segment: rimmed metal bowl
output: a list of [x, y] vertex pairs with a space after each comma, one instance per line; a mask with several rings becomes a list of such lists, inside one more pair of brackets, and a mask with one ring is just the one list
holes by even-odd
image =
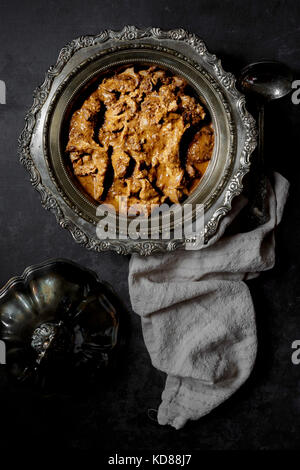
[[4, 287], [0, 289], [0, 337], [6, 344], [6, 359], [8, 375], [18, 382], [39, 384], [56, 376], [60, 379], [68, 374], [68, 380], [74, 375], [91, 374], [102, 370], [113, 362], [114, 355], [123, 341], [125, 311], [120, 301], [110, 285], [98, 279], [96, 273], [74, 262], [64, 259], [55, 259], [27, 267], [22, 276], [11, 278]]
[[215, 144], [212, 160], [200, 184], [184, 202], [192, 204], [193, 210], [191, 217], [195, 217], [196, 204], [204, 204], [204, 226], [203, 235], [205, 243], [216, 233], [221, 218], [230, 211], [232, 199], [243, 191], [242, 179], [250, 168], [250, 156], [256, 144], [256, 130], [255, 121], [245, 108], [245, 97], [236, 89], [234, 76], [224, 71], [219, 60], [208, 52], [203, 41], [194, 35], [182, 30], [163, 31], [157, 28], [138, 29], [129, 25], [121, 31], [104, 31], [98, 35], [81, 37], [73, 41], [61, 50], [56, 65], [48, 70], [45, 81], [35, 92], [33, 105], [25, 119], [25, 127], [19, 139], [20, 160], [30, 172], [32, 185], [40, 192], [43, 206], [54, 213], [60, 225], [70, 231], [74, 239], [88, 248], [98, 251], [113, 250], [122, 254], [137, 253], [145, 255], [161, 251], [172, 251], [189, 243], [188, 239], [147, 239], [144, 232], [142, 239], [134, 240], [118, 236], [114, 239], [100, 240], [96, 234], [96, 226], [99, 219], [96, 214], [97, 205], [76, 186], [69, 169], [65, 153], [66, 133], [71, 112], [102, 74], [118, 66], [137, 63], [157, 64], [185, 78], [204, 103], [210, 114], [215, 133]]

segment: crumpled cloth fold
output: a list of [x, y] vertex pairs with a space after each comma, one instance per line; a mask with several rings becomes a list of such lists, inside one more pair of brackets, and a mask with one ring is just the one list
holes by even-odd
[[246, 381], [254, 365], [257, 348], [255, 313], [250, 291], [244, 281], [256, 277], [260, 272], [273, 268], [275, 261], [275, 246], [274, 229], [281, 220], [289, 186], [288, 181], [278, 173], [274, 173], [274, 183], [268, 183], [268, 195], [269, 221], [249, 232], [226, 235], [226, 229], [237, 216], [248, 201], [243, 197], [235, 198], [232, 210], [222, 221], [217, 235], [199, 251], [181, 251], [146, 257], [135, 255], [131, 257], [129, 269], [129, 289], [131, 301], [134, 312], [141, 316], [143, 335], [153, 366], [167, 374], [166, 382], [158, 412], [158, 422], [163, 425], [168, 424], [177, 429], [181, 428], [188, 420], [195, 420], [207, 414], [228, 398]]

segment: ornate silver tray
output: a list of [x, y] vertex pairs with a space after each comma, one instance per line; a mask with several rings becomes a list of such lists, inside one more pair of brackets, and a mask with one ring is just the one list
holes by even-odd
[[205, 244], [217, 232], [220, 220], [230, 211], [233, 198], [241, 193], [243, 186], [242, 180], [250, 168], [250, 156], [256, 145], [256, 126], [254, 120], [245, 108], [245, 97], [236, 89], [234, 76], [224, 71], [218, 58], [208, 52], [203, 41], [196, 36], [181, 29], [166, 31], [156, 28], [138, 29], [133, 26], [127, 26], [121, 31], [106, 30], [95, 36], [85, 36], [74, 40], [61, 50], [56, 65], [49, 68], [44, 83], [34, 91], [34, 102], [25, 119], [25, 127], [19, 138], [19, 149], [20, 161], [29, 171], [32, 185], [39, 191], [43, 207], [53, 212], [59, 224], [70, 231], [75, 241], [94, 251], [113, 250], [121, 254], [137, 253], [144, 255], [183, 248], [191, 241], [185, 238], [164, 240], [142, 238], [137, 240], [116, 238], [105, 240], [98, 239], [95, 228], [99, 219], [96, 214], [97, 205], [92, 202], [76, 187], [68, 171], [64, 155], [64, 135], [68, 115], [78, 96], [85, 90], [103, 73], [113, 67], [134, 63], [158, 64], [184, 77], [204, 102], [211, 116], [215, 134], [215, 146], [212, 160], [199, 186], [184, 202], [192, 204], [193, 208], [200, 203], [204, 205], [204, 223], [203, 236]]

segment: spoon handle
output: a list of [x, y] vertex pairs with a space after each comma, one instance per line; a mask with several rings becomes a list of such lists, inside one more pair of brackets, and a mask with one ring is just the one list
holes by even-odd
[[258, 146], [257, 151], [256, 180], [254, 202], [252, 206], [252, 213], [258, 224], [259, 225], [266, 223], [269, 218], [267, 200], [267, 180], [265, 164], [264, 147], [264, 123], [265, 109], [263, 103], [257, 103], [258, 115]]

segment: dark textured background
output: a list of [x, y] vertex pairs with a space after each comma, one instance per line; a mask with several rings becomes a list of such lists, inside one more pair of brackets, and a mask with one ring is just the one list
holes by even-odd
[[[255, 369], [249, 381], [229, 400], [206, 417], [177, 432], [168, 427], [160, 427], [147, 419], [147, 407], [158, 407], [165, 377], [153, 369], [143, 343], [139, 319], [131, 313], [132, 335], [129, 348], [128, 365], [110, 384], [105, 384], [79, 396], [41, 397], [9, 388], [4, 381], [0, 394], [1, 447], [17, 441], [16, 450], [21, 439], [26, 443], [34, 439], [34, 448], [43, 443], [71, 449], [97, 449], [105, 451], [153, 450], [157, 451], [249, 449], [296, 449], [300, 443], [300, 367], [291, 364], [291, 343], [300, 337], [299, 231], [300, 227], [298, 204], [300, 191], [299, 178], [299, 146], [300, 106], [293, 105], [289, 97], [269, 106], [266, 115], [266, 147], [269, 166], [282, 172], [292, 183], [289, 201], [282, 224], [277, 234], [277, 263], [275, 268], [249, 284], [256, 305], [259, 336], [259, 352]], [[186, 0], [118, 1], [114, 0], [84, 1], [0, 1], [0, 78], [7, 83], [7, 106], [0, 106], [0, 284], [4, 284], [9, 277], [21, 273], [26, 266], [53, 257], [68, 257], [93, 269], [104, 279], [111, 282], [130, 310], [127, 282], [128, 259], [114, 254], [94, 254], [75, 244], [67, 231], [60, 229], [53, 216], [42, 208], [38, 195], [30, 186], [28, 175], [17, 161], [17, 139], [22, 127], [25, 113], [31, 104], [33, 89], [42, 82], [46, 69], [55, 62], [59, 51], [63, 45], [79, 35], [94, 34], [105, 28], [117, 29], [128, 23], [140, 26], [183, 27], [204, 37], [209, 49], [222, 58], [225, 69], [238, 73], [239, 69], [250, 61], [263, 57], [281, 60], [293, 69], [296, 78], [300, 78], [300, 1], [244, 1]]]

